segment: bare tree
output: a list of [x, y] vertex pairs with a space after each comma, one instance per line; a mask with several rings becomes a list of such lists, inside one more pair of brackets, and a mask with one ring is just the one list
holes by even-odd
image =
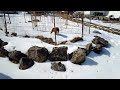
[[[56, 27], [55, 22], [55, 12], [54, 12], [53, 16], [54, 18], [54, 22], [53, 20], [54, 24], [54, 29]], [[55, 45], [57, 45], [56, 33], [55, 31]]]
[[28, 22], [26, 22], [25, 11], [24, 13], [24, 18], [26, 24]]
[[89, 33], [90, 35], [90, 31], [91, 21], [91, 13], [90, 11], [89, 20], [90, 18], [89, 27]]
[[53, 16], [54, 27], [55, 29], [55, 12]]
[[33, 12], [31, 10], [31, 17], [32, 27], [34, 30], [33, 25], [33, 15], [32, 14]]
[[84, 27], [84, 10], [82, 13], [82, 39], [83, 37], [84, 29], [83, 31]]
[[6, 36], [8, 36], [7, 25], [5, 13], [4, 11], [4, 17], [5, 29]]
[[69, 13], [67, 10], [67, 14], [66, 23], [65, 21], [66, 29], [68, 24], [68, 19]]
[[33, 30], [36, 26], [37, 28], [37, 23], [36, 16], [36, 12], [35, 11], [31, 11], [31, 16], [32, 26]]

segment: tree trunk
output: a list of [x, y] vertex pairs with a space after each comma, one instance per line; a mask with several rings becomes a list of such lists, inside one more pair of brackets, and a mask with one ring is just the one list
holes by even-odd
[[5, 12], [4, 13], [4, 17], [5, 29], [6, 36], [8, 36], [7, 27], [6, 19]]
[[55, 13], [54, 15], [54, 28], [55, 26]]
[[24, 13], [24, 18], [26, 24], [28, 22], [26, 22], [25, 11]]
[[9, 22], [11, 25], [10, 15], [8, 13]]
[[32, 27], [34, 30], [33, 25], [33, 17], [32, 13], [34, 12], [31, 12], [31, 17]]
[[91, 13], [89, 19], [90, 19], [89, 26], [89, 33], [90, 35], [90, 31], [91, 21]]
[[69, 12], [67, 10], [67, 16], [65, 26], [66, 24], [66, 28], [67, 28], [68, 22], [68, 18]]
[[83, 31], [84, 27], [84, 12], [83, 10], [82, 17], [82, 37], [83, 39], [83, 35], [84, 31], [83, 33], [84, 29]]

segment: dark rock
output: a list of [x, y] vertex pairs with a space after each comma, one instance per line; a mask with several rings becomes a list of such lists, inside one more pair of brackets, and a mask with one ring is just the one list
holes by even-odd
[[0, 44], [1, 46], [4, 41], [0, 39]]
[[68, 48], [64, 46], [62, 47], [54, 47], [52, 52], [50, 54], [49, 60], [52, 61], [67, 61], [67, 52]]
[[95, 45], [97, 46], [93, 47], [93, 51], [98, 54], [100, 54], [101, 51], [103, 46], [101, 44], [97, 44]]
[[36, 36], [37, 39], [39, 39], [44, 42], [51, 44], [53, 44], [53, 39], [52, 38], [48, 38], [41, 35], [40, 36]]
[[3, 42], [2, 45], [3, 46], [7, 45], [9, 43], [7, 42]]
[[20, 52], [20, 51], [15, 50], [11, 52], [8, 54], [8, 56], [10, 61], [16, 64], [18, 64], [21, 58], [23, 57], [27, 57], [27, 55], [25, 55], [25, 54]]
[[33, 21], [29, 21], [27, 22], [31, 22]]
[[0, 57], [7, 57], [9, 52], [3, 48], [0, 48]]
[[8, 44], [8, 43], [3, 41], [3, 40], [0, 39], [0, 48]]
[[3, 30], [1, 27], [0, 30]]
[[34, 65], [34, 61], [33, 60], [26, 57], [22, 57], [20, 60], [20, 62], [19, 69], [24, 70], [29, 68], [33, 66]]
[[35, 38], [42, 40], [44, 39], [44, 36], [40, 35], [35, 37]]
[[60, 44], [66, 44], [67, 41], [61, 41], [63, 42], [59, 43]]
[[51, 38], [44, 38], [44, 40], [43, 41], [47, 43], [52, 44], [53, 43], [53, 39]]
[[81, 37], [76, 37], [71, 40], [69, 41], [73, 43], [80, 41], [83, 41], [83, 38]]
[[26, 38], [30, 38], [31, 37], [27, 35], [23, 36]]
[[41, 63], [39, 62], [44, 62], [48, 59], [49, 53], [47, 49], [43, 47], [34, 46], [28, 49], [28, 56], [29, 58], [34, 60], [35, 61]]
[[51, 69], [56, 71], [60, 71], [65, 72], [66, 70], [66, 69], [65, 65], [60, 62], [56, 63], [51, 63]]
[[80, 48], [78, 48], [75, 52], [74, 50], [72, 57], [70, 61], [75, 64], [80, 64], [84, 62], [86, 57], [86, 54], [84, 50]]
[[93, 36], [95, 37], [92, 41], [92, 43], [96, 44], [100, 44], [104, 47], [107, 47], [108, 45], [108, 41], [98, 36]]
[[12, 31], [11, 36], [17, 36], [17, 33], [13, 32]]
[[73, 52], [69, 54], [68, 55], [68, 59], [70, 60], [72, 58]]
[[98, 31], [94, 30], [93, 33], [102, 34]]
[[86, 45], [86, 55], [87, 55], [91, 52], [93, 47], [92, 48], [92, 43], [90, 43]]

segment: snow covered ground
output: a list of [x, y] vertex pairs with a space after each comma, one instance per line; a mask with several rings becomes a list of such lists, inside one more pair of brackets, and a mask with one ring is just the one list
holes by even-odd
[[[61, 62], [64, 63], [66, 67], [67, 71], [65, 72], [60, 72], [54, 71], [50, 69], [51, 63], [50, 61], [45, 62], [43, 63], [39, 63], [35, 62], [35, 65], [30, 68], [26, 70], [19, 70], [19, 66], [18, 64], [14, 64], [9, 61], [8, 58], [4, 58], [0, 57], [0, 79], [11, 79], [9, 78], [16, 79], [79, 79], [88, 79], [86, 78], [99, 79], [110, 78], [114, 79], [116, 78], [120, 78], [120, 56], [119, 58], [120, 52], [120, 36], [103, 31], [99, 30], [102, 34], [98, 36], [100, 36], [104, 38], [109, 41], [110, 44], [108, 48], [103, 48], [102, 52], [103, 53], [99, 55], [93, 52], [92, 52], [87, 56], [86, 61], [82, 64], [84, 65], [77, 65], [72, 63], [68, 60], [69, 61], [65, 61]], [[34, 46], [46, 47], [50, 52], [54, 46], [43, 42], [35, 38], [33, 38], [37, 35], [43, 35], [47, 37], [52, 37], [54, 41], [54, 34], [50, 34], [50, 32], [53, 26], [52, 20], [51, 16], [46, 17], [42, 16], [41, 18], [41, 22], [38, 23], [39, 27], [34, 30], [32, 28], [32, 23], [30, 22], [25, 23], [23, 12], [18, 15], [14, 14], [15, 15], [10, 15], [12, 24], [8, 24], [8, 30], [10, 33], [13, 32], [17, 32], [19, 37], [6, 37], [4, 31], [0, 31], [0, 39], [1, 39], [8, 42], [8, 45], [4, 46], [8, 51], [16, 50], [20, 50], [21, 52], [26, 53], [28, 49], [32, 46]], [[74, 22], [68, 21], [68, 25], [66, 29], [65, 20], [60, 18], [61, 17], [56, 17], [56, 26], [60, 28], [60, 33], [57, 37], [57, 41], [59, 42], [65, 40], [69, 40], [73, 38], [75, 36], [81, 36], [81, 24], [78, 25], [78, 24]], [[91, 28], [91, 34], [88, 34], [88, 30], [89, 28], [85, 26], [84, 29], [84, 41], [75, 43], [69, 43], [63, 46], [68, 46], [68, 53], [70, 53], [75, 50], [79, 47], [85, 47], [85, 45], [89, 43], [94, 37], [94, 35], [98, 35], [93, 33], [92, 32], [93, 31], [98, 29], [92, 28]], [[1, 26], [4, 30], [4, 26], [2, 17], [0, 17], [0, 28]], [[26, 35], [25, 34], [32, 36], [34, 37], [32, 38], [23, 38], [22, 36]], [[28, 21], [32, 18], [27, 13], [26, 17], [26, 21]], [[38, 19], [41, 17], [37, 17]], [[60, 45], [58, 46], [62, 46], [64, 45]], [[8, 18], [7, 21], [9, 21]]]

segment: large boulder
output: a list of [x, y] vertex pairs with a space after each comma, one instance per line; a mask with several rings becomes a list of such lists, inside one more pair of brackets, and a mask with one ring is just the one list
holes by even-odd
[[16, 64], [18, 64], [21, 58], [23, 57], [27, 57], [28, 56], [20, 51], [15, 50], [11, 52], [8, 54], [8, 56], [10, 61]]
[[86, 46], [86, 55], [88, 55], [92, 50], [92, 43], [88, 43]]
[[56, 63], [51, 63], [51, 69], [56, 71], [60, 71], [65, 72], [66, 70], [66, 69], [65, 65], [60, 62]]
[[26, 57], [22, 57], [20, 60], [20, 62], [19, 69], [24, 70], [29, 68], [33, 66], [34, 65], [34, 61], [33, 60]]
[[80, 41], [83, 41], [83, 38], [81, 37], [76, 37], [71, 40], [69, 41], [73, 43]]
[[32, 46], [34, 47], [30, 47], [28, 50], [28, 56], [29, 58], [35, 60], [33, 61], [40, 62], [38, 63], [44, 62], [48, 59], [49, 55], [49, 54], [48, 50], [44, 47]]
[[80, 64], [84, 62], [86, 57], [86, 54], [84, 50], [80, 48], [78, 48], [75, 52], [74, 50], [72, 57], [70, 61], [75, 64]]
[[93, 47], [93, 51], [98, 54], [100, 54], [101, 51], [103, 46], [102, 44], [97, 44], [95, 45], [97, 46]]
[[62, 46], [64, 47], [54, 47], [51, 53], [50, 54], [49, 60], [52, 61], [67, 61], [67, 53], [68, 47]]
[[103, 38], [99, 37], [100, 36], [95, 36], [95, 37], [92, 41], [92, 43], [96, 44], [100, 44], [104, 47], [107, 47], [108, 45], [108, 41]]
[[4, 57], [8, 56], [8, 54], [9, 52], [3, 48], [0, 48], [0, 57]]

